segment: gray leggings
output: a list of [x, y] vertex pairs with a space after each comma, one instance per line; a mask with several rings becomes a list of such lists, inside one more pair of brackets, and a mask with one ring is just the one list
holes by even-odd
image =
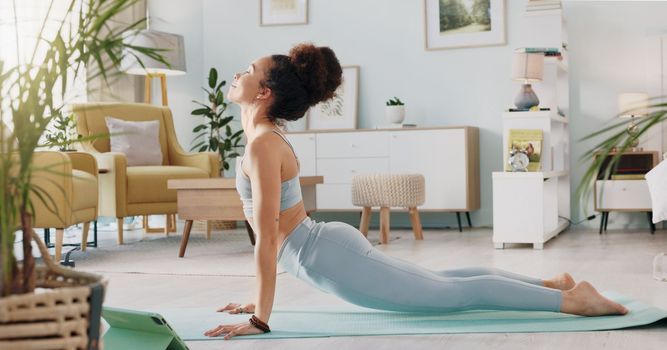
[[281, 247], [277, 261], [287, 272], [325, 292], [333, 294], [349, 302], [364, 307], [392, 311], [417, 312], [443, 312], [476, 309], [509, 310], [535, 310], [559, 312], [561, 304], [561, 290], [544, 287], [541, 280], [523, 276], [496, 269], [486, 268], [466, 268], [453, 270], [433, 271], [403, 260], [389, 256], [374, 248], [357, 229], [347, 224], [338, 222], [316, 222], [307, 217], [289, 235]]

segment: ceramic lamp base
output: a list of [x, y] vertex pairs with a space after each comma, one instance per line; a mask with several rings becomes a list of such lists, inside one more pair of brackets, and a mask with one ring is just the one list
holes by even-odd
[[521, 88], [514, 101], [515, 106], [519, 109], [526, 109], [526, 110], [539, 105], [539, 100], [537, 96], [532, 88], [531, 84], [523, 84]]

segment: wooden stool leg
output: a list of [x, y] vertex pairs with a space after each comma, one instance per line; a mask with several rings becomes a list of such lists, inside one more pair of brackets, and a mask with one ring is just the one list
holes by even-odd
[[88, 234], [90, 225], [90, 222], [87, 222], [83, 223], [82, 235], [81, 250], [82, 251], [86, 251], [87, 245]]
[[60, 228], [56, 228], [56, 234], [55, 255], [55, 260], [56, 264], [59, 264], [61, 259], [62, 249], [64, 237], [64, 229]]
[[211, 236], [211, 232], [212, 228], [211, 222], [208, 220], [206, 220], [206, 236], [207, 240], [210, 240]]
[[381, 207], [380, 212], [380, 228], [381, 240], [382, 244], [388, 244], [389, 237], [390, 213], [390, 208], [386, 207]]
[[369, 207], [363, 207], [362, 211], [360, 227], [360, 232], [367, 238], [369, 226], [371, 214], [371, 208]]
[[117, 241], [119, 245], [122, 245], [123, 243], [123, 228], [124, 218], [117, 218], [117, 222], [118, 230], [117, 228], [118, 234], [118, 236]]
[[179, 253], [179, 258], [181, 258], [184, 256], [188, 241], [193, 222], [193, 220], [186, 220], [182, 238]]
[[414, 235], [416, 240], [423, 240], [423, 236], [422, 227], [418, 211], [416, 207], [412, 207], [414, 208], [409, 208], [410, 219]]

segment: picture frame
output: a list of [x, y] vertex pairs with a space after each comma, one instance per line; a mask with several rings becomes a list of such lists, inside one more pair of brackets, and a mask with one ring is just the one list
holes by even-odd
[[359, 77], [359, 66], [355, 65], [342, 66], [343, 74], [343, 82], [337, 89], [333, 98], [310, 108], [307, 114], [307, 130], [357, 129], [358, 117], [358, 99]]
[[434, 50], [501, 45], [506, 44], [506, 11], [505, 0], [489, 0], [489, 5], [487, 9], [474, 6], [475, 0], [424, 0], [425, 50]]
[[308, 0], [260, 0], [260, 26], [300, 25], [308, 24]]

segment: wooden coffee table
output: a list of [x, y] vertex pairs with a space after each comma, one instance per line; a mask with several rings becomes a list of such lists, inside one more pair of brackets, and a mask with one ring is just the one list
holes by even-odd
[[[241, 220], [245, 221], [251, 243], [255, 244], [254, 233], [243, 212], [241, 201], [235, 186], [235, 178], [210, 178], [206, 179], [180, 179], [168, 181], [168, 188], [177, 190], [177, 205], [179, 218], [186, 220], [179, 252], [179, 258], [184, 256], [193, 222], [193, 220], [227, 220], [232, 221]], [[323, 183], [323, 176], [305, 176], [300, 178], [303, 200], [306, 212], [310, 213], [316, 209], [316, 185]]]

